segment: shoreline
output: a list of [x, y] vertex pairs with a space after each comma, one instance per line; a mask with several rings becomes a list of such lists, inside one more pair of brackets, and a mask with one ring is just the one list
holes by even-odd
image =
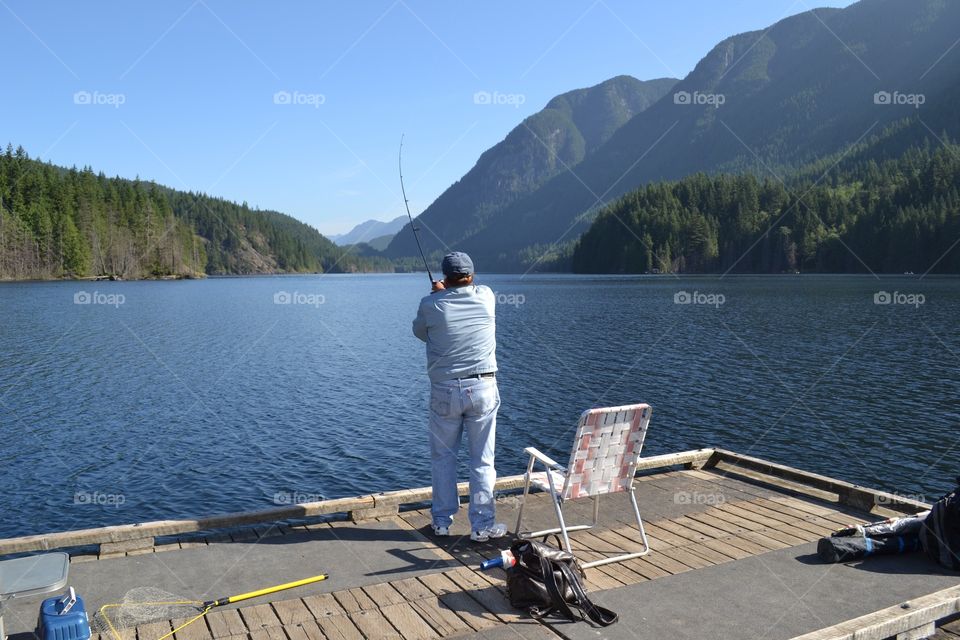
[[[766, 273], [702, 273], [673, 273], [657, 274], [542, 272], [528, 273], [504, 271], [479, 273], [478, 276], [562, 277], [591, 279], [630, 280], [678, 280], [713, 279], [719, 282], [726, 279], [757, 278], [861, 278], [882, 279], [905, 278], [919, 281], [925, 279], [950, 279], [960, 277], [960, 273], [915, 274], [895, 273], [853, 273], [833, 272], [793, 274], [785, 273], [774, 274]], [[424, 276], [427, 272], [369, 271], [351, 272], [288, 272], [233, 274], [203, 274], [132, 278], [101, 276], [34, 278], [0, 278], [0, 284], [66, 282], [158, 282], [242, 278], [313, 276], [378, 276], [391, 275], [400, 276], [411, 275]]]

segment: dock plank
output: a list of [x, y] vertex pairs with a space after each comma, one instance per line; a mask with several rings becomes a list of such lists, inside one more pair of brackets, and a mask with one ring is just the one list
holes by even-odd
[[669, 557], [661, 553], [662, 554], [651, 554], [642, 558], [643, 559], [673, 575], [689, 571], [693, 568], [684, 563]]
[[[703, 535], [708, 539], [713, 538], [715, 539], [729, 537], [731, 534], [727, 527], [721, 528], [704, 522], [702, 518], [702, 514], [692, 514], [688, 516], [684, 516], [671, 520], [673, 524], [688, 528]], [[694, 515], [698, 516], [695, 519]]]
[[[139, 640], [155, 640], [169, 633], [172, 629], [170, 621], [160, 621], [141, 625], [136, 628], [136, 638]], [[103, 634], [103, 640], [112, 640], [112, 634]], [[241, 633], [245, 633], [246, 629], [242, 629]], [[217, 637], [215, 633], [213, 637]]]
[[763, 547], [769, 550], [777, 550], [797, 545], [785, 542], [779, 539], [771, 537], [760, 532], [746, 532], [740, 537], [727, 540], [729, 544], [743, 548], [745, 548], [749, 545], [755, 545]]
[[708, 523], [720, 520], [738, 526], [743, 531], [762, 531], [768, 528], [768, 525], [750, 517], [745, 517], [746, 514], [735, 505], [724, 505], [724, 506], [711, 509], [697, 516], [707, 519], [703, 521]]
[[406, 599], [427, 623], [441, 636], [445, 636], [471, 629], [457, 614], [442, 604], [437, 596], [420, 581], [414, 578], [410, 578], [393, 582], [392, 584]]
[[744, 531], [751, 530], [739, 523], [733, 522], [728, 519], [719, 518], [706, 512], [703, 513], [696, 513], [690, 514], [687, 518], [722, 532], [714, 537], [721, 538], [731, 536], [737, 536]]
[[411, 602], [411, 607], [426, 621], [437, 636], [444, 637], [468, 631], [470, 627], [451, 610], [441, 606], [438, 599], [422, 599]]
[[421, 582], [414, 578], [407, 578], [400, 580], [393, 581], [389, 584], [395, 589], [404, 597], [406, 601], [410, 601], [431, 598], [435, 595]]
[[173, 628], [179, 627], [185, 624], [187, 625], [175, 633], [173, 637], [176, 640], [207, 640], [213, 637], [208, 627], [204, 616], [188, 624], [191, 618], [183, 618], [172, 621]]
[[270, 604], [259, 604], [245, 607], [239, 609], [244, 622], [251, 633], [257, 630], [275, 626], [281, 626], [282, 622], [276, 614]]
[[357, 587], [347, 590], [336, 591], [332, 594], [338, 602], [348, 614], [354, 613], [365, 610], [377, 609], [376, 603], [364, 592], [362, 588]]
[[349, 614], [349, 618], [366, 638], [402, 638], [402, 635], [391, 624], [379, 609], [374, 608], [357, 611]]
[[810, 521], [794, 517], [767, 507], [755, 502], [745, 502], [737, 505], [742, 509], [752, 512], [767, 519], [772, 522], [781, 523], [774, 525], [778, 528], [782, 528], [785, 526], [790, 530], [795, 530], [799, 532], [805, 532], [816, 537], [820, 537], [824, 535], [829, 535], [834, 529], [816, 524]]
[[333, 615], [317, 618], [315, 622], [323, 634], [330, 640], [363, 640], [363, 635], [350, 617], [346, 614], [340, 615]]
[[476, 632], [496, 626], [500, 623], [495, 615], [488, 611], [476, 600], [465, 593], [453, 582], [443, 574], [428, 574], [419, 579], [436, 594], [445, 607], [453, 611], [468, 625]]
[[784, 495], [771, 497], [772, 501], [787, 505], [798, 510], [807, 512], [834, 521], [840, 526], [848, 526], [852, 524], [869, 522], [878, 519], [867, 514], [855, 513], [849, 508], [812, 499], [806, 499]]
[[651, 580], [672, 575], [648, 560], [648, 556], [645, 557], [637, 558], [626, 561], [626, 564], [634, 571], [648, 580]]
[[521, 616], [519, 612], [511, 607], [505, 595], [477, 573], [464, 569], [458, 569], [445, 574], [466, 593], [476, 600], [489, 612], [504, 622], [511, 622], [519, 620]]
[[315, 621], [310, 621], [285, 627], [284, 628], [290, 640], [329, 640], [328, 636], [323, 632]]
[[407, 600], [389, 583], [377, 583], [379, 584], [368, 585], [362, 588], [366, 594], [377, 606], [381, 608], [385, 606], [404, 603]]
[[752, 545], [751, 549], [747, 550], [733, 544], [730, 539], [704, 541], [701, 545], [689, 547], [693, 553], [701, 554], [712, 553], [718, 554], [730, 560], [737, 560], [760, 554], [768, 550], [758, 545]]
[[650, 528], [654, 530], [660, 530], [668, 532], [675, 536], [686, 540], [686, 544], [700, 543], [707, 540], [716, 538], [712, 535], [708, 535], [684, 525], [676, 521], [664, 519], [652, 524]]
[[346, 611], [340, 604], [332, 593], [322, 593], [308, 596], [302, 599], [305, 605], [315, 619], [337, 615], [345, 615]]
[[248, 632], [238, 610], [232, 609], [221, 609], [223, 610], [212, 611], [206, 616], [209, 627], [214, 638], [221, 638], [238, 635], [244, 635]]
[[[673, 546], [685, 546], [693, 543], [693, 541], [675, 532], [661, 526], [659, 521], [644, 524], [651, 544], [651, 548], [656, 550]], [[623, 536], [619, 529], [614, 529], [610, 532]]]
[[[622, 552], [614, 547], [609, 543], [585, 532], [578, 532], [574, 546], [574, 555], [583, 562], [590, 562], [604, 559], [615, 553]], [[638, 574], [617, 563], [612, 563], [587, 569], [587, 576], [592, 579], [599, 576], [594, 575], [598, 573], [621, 585], [634, 584], [641, 578]]]
[[[323, 593], [309, 598], [304, 598], [304, 602], [314, 615], [317, 625], [325, 636], [331, 640], [363, 640], [363, 635], [344, 610], [329, 593]], [[317, 598], [317, 602], [310, 602], [313, 597]]]
[[440, 636], [420, 616], [410, 603], [405, 602], [384, 606], [380, 610], [384, 617], [395, 627], [402, 637], [408, 640], [424, 640], [428, 638], [435, 638]]
[[252, 632], [248, 635], [250, 640], [289, 640], [282, 627], [266, 627]]
[[313, 615], [301, 599], [287, 599], [289, 600], [274, 601], [272, 604], [274, 610], [282, 625], [294, 625], [313, 620]]
[[662, 551], [663, 555], [691, 568], [692, 569], [701, 569], [715, 564], [702, 557], [695, 554], [686, 548], [676, 547]]
[[787, 526], [783, 523], [739, 505], [730, 504], [725, 506], [730, 512], [744, 519], [753, 521], [763, 527], [754, 532], [779, 541], [788, 546], [796, 546], [818, 538], [819, 536], [803, 530]]

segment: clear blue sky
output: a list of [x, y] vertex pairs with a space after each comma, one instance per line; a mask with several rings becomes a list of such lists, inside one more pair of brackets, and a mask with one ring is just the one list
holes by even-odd
[[[847, 6], [850, 0], [675, 0], [655, 3], [632, 0], [487, 0], [471, 2], [404, 0], [368, 1], [230, 2], [226, 0], [51, 2], [0, 0], [0, 35], [7, 55], [0, 102], [1, 141], [23, 145], [32, 156], [69, 166], [89, 165], [110, 175], [134, 176], [289, 213], [327, 233], [339, 233], [368, 218], [388, 219], [404, 214], [395, 164], [400, 133], [406, 133], [404, 160], [408, 194], [415, 215], [474, 165], [478, 155], [557, 94], [625, 73], [641, 79], [686, 75], [711, 47], [729, 35], [763, 28], [784, 17], [819, 6]], [[474, 94], [481, 91], [516, 97], [513, 104], [475, 104]]]

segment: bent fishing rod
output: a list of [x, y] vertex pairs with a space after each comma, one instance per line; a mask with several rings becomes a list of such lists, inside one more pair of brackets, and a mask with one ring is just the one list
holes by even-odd
[[409, 209], [408, 202], [405, 191], [402, 173], [402, 156], [403, 134], [401, 135], [400, 147], [398, 155], [398, 164], [400, 179], [402, 193], [407, 215], [410, 221], [411, 228], [413, 233], [421, 256], [432, 286], [434, 281], [429, 267], [419, 238], [418, 229], [415, 224]]

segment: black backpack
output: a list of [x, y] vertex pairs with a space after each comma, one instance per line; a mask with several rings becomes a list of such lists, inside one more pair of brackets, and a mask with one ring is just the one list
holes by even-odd
[[[582, 570], [572, 554], [544, 543], [530, 540], [521, 540], [511, 545], [511, 552], [516, 559], [516, 564], [507, 570], [507, 593], [512, 606], [527, 612], [533, 617], [540, 618], [556, 613], [572, 621], [588, 618], [600, 626], [608, 626], [618, 621], [618, 614], [595, 604], [590, 600], [581, 581]], [[579, 615], [574, 614], [573, 609], [579, 610]]]
[[[933, 506], [923, 523], [920, 533], [921, 542], [928, 555], [942, 566], [954, 570], [960, 570], [960, 488], [958, 488], [938, 500]], [[957, 484], [960, 485], [960, 477]]]

